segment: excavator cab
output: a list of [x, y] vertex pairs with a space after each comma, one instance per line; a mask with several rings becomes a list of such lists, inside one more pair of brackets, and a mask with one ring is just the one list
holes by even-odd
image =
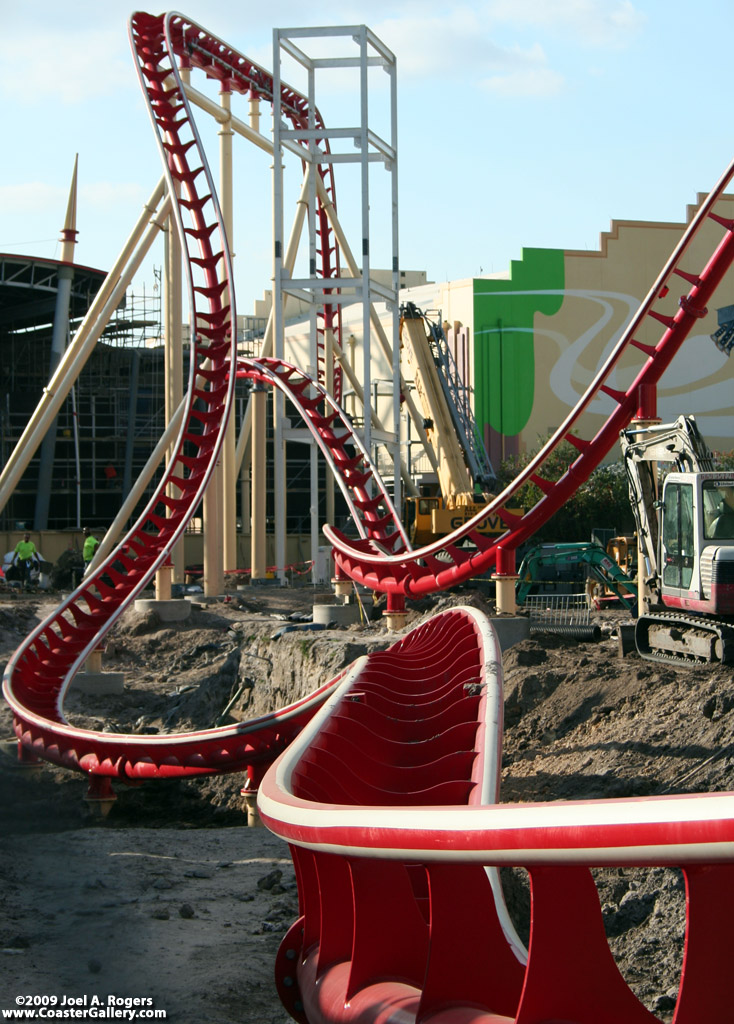
[[[675, 663], [734, 662], [734, 472], [716, 472], [716, 461], [693, 417], [681, 416], [672, 424], [634, 424], [619, 433], [630, 490], [630, 498], [644, 564], [642, 606], [635, 628], [635, 645], [641, 657]], [[658, 466], [662, 462], [672, 466], [663, 481], [662, 498], [658, 501]]]
[[690, 473], [670, 472], [664, 481], [660, 532], [661, 598], [666, 607], [686, 609], [713, 615], [734, 614], [734, 473]]

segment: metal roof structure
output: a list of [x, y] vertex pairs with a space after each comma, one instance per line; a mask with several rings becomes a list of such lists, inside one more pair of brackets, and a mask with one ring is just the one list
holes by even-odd
[[[63, 261], [13, 254], [0, 254], [0, 339], [8, 333], [33, 330], [49, 330], [52, 324], [57, 292], [59, 268], [67, 266]], [[86, 313], [93, 298], [106, 276], [106, 272], [74, 264], [74, 273], [72, 282], [70, 316], [72, 320], [81, 319]]]

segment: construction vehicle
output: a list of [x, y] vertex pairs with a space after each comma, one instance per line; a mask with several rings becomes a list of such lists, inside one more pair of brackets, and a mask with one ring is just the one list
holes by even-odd
[[[672, 662], [734, 662], [734, 472], [716, 472], [711, 451], [699, 431], [693, 417], [680, 416], [674, 423], [656, 425], [634, 424], [619, 433], [641, 553], [638, 575], [642, 577], [639, 615], [635, 628], [635, 645], [642, 658]], [[670, 465], [658, 494], [658, 463]]]
[[637, 537], [633, 535], [618, 535], [610, 538], [606, 545], [606, 552], [626, 574], [631, 579], [635, 579], [637, 572]]
[[[496, 478], [474, 420], [468, 389], [461, 378], [440, 319], [434, 320], [410, 302], [401, 308], [401, 342], [413, 379], [418, 402], [423, 418], [424, 446], [437, 480], [437, 493], [406, 497], [406, 516], [411, 542], [416, 547], [428, 544], [458, 529], [486, 506], [496, 483]], [[501, 534], [507, 526], [497, 513], [483, 518], [476, 531], [483, 534]]]
[[[470, 494], [451, 497], [447, 499], [439, 495], [426, 495], [406, 497], [407, 521], [411, 543], [416, 547], [427, 545], [459, 528], [486, 505], [487, 501]], [[499, 514], [495, 513], [481, 520], [477, 527], [477, 532], [490, 535], [498, 535], [505, 531], [506, 526]], [[522, 514], [521, 510], [514, 509], [515, 514]]]
[[599, 583], [604, 590], [610, 593], [627, 609], [634, 615], [637, 607], [636, 583], [598, 543], [567, 542], [569, 543], [539, 544], [526, 553], [519, 568], [516, 586], [516, 600], [519, 605], [524, 604], [528, 595], [540, 583], [544, 570], [562, 572], [570, 568], [583, 568], [590, 579]]

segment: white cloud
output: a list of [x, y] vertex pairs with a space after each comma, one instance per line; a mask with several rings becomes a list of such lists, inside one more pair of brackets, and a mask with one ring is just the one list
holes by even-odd
[[146, 187], [138, 183], [96, 182], [81, 186], [79, 190], [79, 206], [85, 208], [90, 207], [106, 210], [113, 206], [122, 207], [128, 204], [137, 204], [141, 206], [147, 199], [154, 182]]
[[482, 89], [495, 94], [507, 97], [536, 97], [556, 95], [562, 91], [564, 84], [563, 76], [549, 68], [537, 67], [528, 67], [523, 69], [518, 68], [506, 74], [496, 75], [484, 79], [479, 83]]
[[527, 49], [516, 47], [505, 51], [502, 60], [497, 61], [492, 74], [479, 80], [479, 88], [503, 96], [536, 97], [556, 95], [562, 91], [565, 80], [562, 74], [549, 67], [545, 53], [542, 47], [537, 43]]
[[442, 72], [487, 67], [497, 49], [488, 37], [486, 27], [477, 16], [475, 9], [460, 6], [444, 16], [425, 16], [390, 18], [374, 26], [375, 33], [395, 52], [399, 54], [400, 77], [436, 75]]
[[492, 20], [516, 26], [553, 31], [560, 34], [572, 33], [586, 44], [597, 46], [601, 45], [618, 47], [625, 45], [629, 38], [639, 33], [648, 17], [635, 7], [630, 0], [487, 0], [485, 11]]
[[398, 62], [400, 77], [445, 77], [447, 82], [457, 78], [490, 81], [523, 74], [530, 68], [535, 72], [536, 88], [534, 95], [541, 87], [541, 79], [545, 80], [545, 91], [558, 88], [562, 79], [544, 66], [546, 59], [541, 47], [537, 44], [526, 50], [516, 47], [501, 46], [492, 39], [491, 24], [479, 14], [478, 8], [465, 6], [453, 9], [445, 16], [391, 18], [375, 26], [375, 32], [399, 55]]
[[[8, 185], [0, 185], [0, 210], [15, 216], [22, 214], [44, 215], [48, 213], [56, 215], [61, 223], [67, 207], [69, 192], [69, 183], [56, 185], [35, 181]], [[80, 213], [89, 209], [109, 210], [111, 206], [118, 207], [133, 203], [141, 205], [146, 201], [148, 191], [142, 185], [134, 183], [98, 182], [80, 186], [78, 194], [78, 209]]]
[[62, 219], [68, 199], [68, 186], [64, 188], [39, 182], [28, 182], [15, 185], [0, 185], [0, 209], [11, 212], [16, 215], [20, 213], [40, 213], [56, 211], [61, 211]]
[[122, 88], [136, 89], [137, 85], [132, 56], [123, 31], [116, 29], [68, 31], [62, 30], [43, 30], [43, 26], [37, 26], [31, 31], [5, 34], [0, 41], [0, 93], [22, 105], [43, 100], [52, 103], [70, 104], [111, 94]]

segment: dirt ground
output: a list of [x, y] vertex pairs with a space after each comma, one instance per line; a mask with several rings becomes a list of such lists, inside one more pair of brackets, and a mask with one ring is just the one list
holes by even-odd
[[[83, 799], [86, 786], [81, 776], [46, 764], [33, 768], [17, 767], [9, 708], [0, 706], [0, 815], [0, 854], [5, 882], [0, 894], [0, 1010], [12, 1008], [18, 995], [148, 999], [172, 1021], [227, 1024], [283, 1024], [290, 1019], [280, 1005], [271, 976], [279, 942], [297, 914], [297, 891], [287, 847], [262, 827], [246, 827], [240, 775], [117, 787], [118, 799], [106, 818], [93, 817]], [[587, 642], [538, 632], [505, 652], [505, 726], [502, 800], [529, 801], [734, 789], [734, 699], [729, 668], [676, 669], [621, 656], [614, 632], [623, 612], [594, 613], [601, 638]], [[126, 732], [179, 731], [253, 717], [308, 693], [362, 653], [394, 642], [379, 617], [336, 630], [295, 629], [328, 594], [311, 588], [250, 587], [227, 602], [200, 606], [183, 622], [163, 627], [154, 613], [129, 612], [109, 635], [102, 667], [125, 674], [124, 693], [102, 697], [71, 692], [64, 709], [75, 724]], [[671, 1019], [682, 953], [684, 898], [682, 877], [672, 869], [611, 870], [595, 872], [607, 932], [620, 968], [648, 1007], [664, 1021]], [[56, 605], [54, 595], [23, 596], [0, 592], [0, 660], [4, 663], [30, 629]], [[479, 592], [470, 589], [412, 605], [409, 625], [447, 604], [468, 603], [493, 611]], [[507, 897], [520, 932], [527, 932], [527, 882], [520, 870], [505, 873]]]

